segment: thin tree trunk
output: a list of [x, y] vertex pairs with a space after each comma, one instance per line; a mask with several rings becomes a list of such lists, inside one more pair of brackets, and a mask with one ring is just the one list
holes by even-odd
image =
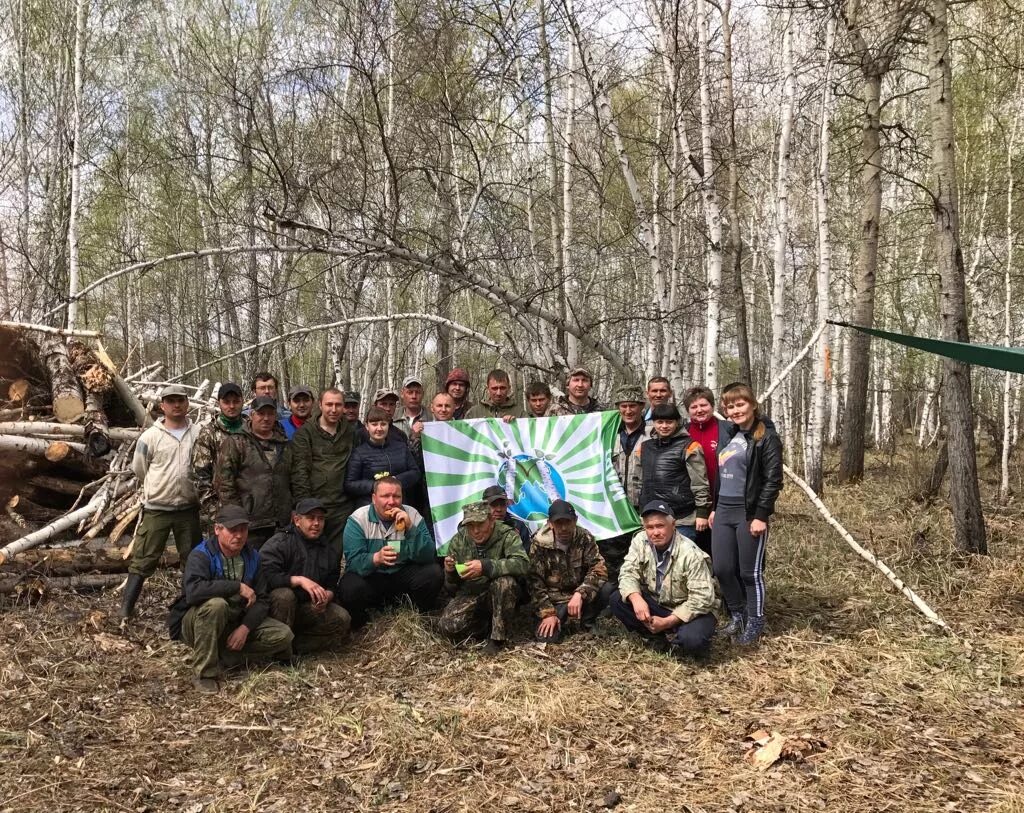
[[76, 0], [74, 59], [74, 82], [72, 132], [71, 181], [70, 204], [68, 226], [68, 291], [70, 302], [67, 313], [67, 327], [72, 330], [76, 327], [78, 319], [78, 301], [74, 298], [80, 287], [79, 246], [78, 224], [81, 192], [82, 135], [83, 129], [82, 120], [85, 49], [85, 31], [88, 13], [88, 0]]
[[[967, 319], [964, 264], [960, 241], [952, 73], [952, 55], [949, 42], [946, 0], [930, 0], [928, 13], [929, 93], [932, 121], [933, 210], [936, 230], [936, 257], [940, 278], [940, 308], [943, 339], [970, 342]], [[943, 361], [943, 406], [948, 434], [951, 487], [950, 500], [954, 524], [954, 543], [962, 552], [987, 553], [987, 542], [978, 481], [970, 366], [946, 357]]]
[[[1019, 124], [1019, 107], [1015, 103], [1012, 125], [1006, 149], [1006, 169], [1007, 183], [1005, 229], [1006, 241], [1006, 255], [1004, 273], [1003, 344], [1007, 347], [1012, 347], [1012, 283], [1015, 236], [1013, 225], [1014, 183], [1013, 162]], [[1003, 379], [1002, 405], [1003, 419], [1003, 441], [1001, 451], [1000, 482], [999, 497], [1001, 503], [1006, 504], [1010, 498], [1009, 465], [1013, 439], [1011, 412], [1012, 384], [1011, 373], [1005, 372]], [[1015, 98], [1019, 103], [1020, 95], [1021, 75], [1018, 74], [1017, 87]]]
[[[817, 306], [817, 323], [823, 324], [829, 317], [829, 292], [831, 280], [831, 251], [829, 205], [829, 170], [832, 52], [834, 44], [836, 20], [830, 15], [826, 28], [825, 67], [819, 127], [818, 168], [815, 184], [815, 211], [817, 226], [818, 264], [816, 278]], [[822, 333], [815, 352], [810, 415], [805, 453], [806, 461], [806, 481], [819, 497], [823, 490], [823, 444], [828, 383], [826, 379], [830, 332], [826, 328]]]

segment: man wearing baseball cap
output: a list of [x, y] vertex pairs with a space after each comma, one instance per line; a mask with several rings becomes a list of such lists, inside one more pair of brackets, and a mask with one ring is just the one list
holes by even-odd
[[452, 416], [452, 420], [463, 420], [472, 407], [469, 395], [471, 384], [467, 371], [462, 368], [454, 368], [445, 379], [444, 391], [453, 399], [455, 407]]
[[212, 420], [202, 425], [193, 445], [190, 462], [190, 476], [199, 501], [201, 516], [202, 538], [211, 538], [214, 519], [218, 508], [218, 502], [214, 485], [214, 477], [220, 449], [225, 438], [231, 434], [236, 434], [242, 431], [245, 420], [242, 414], [243, 404], [243, 392], [239, 385], [233, 382], [226, 382], [220, 385], [217, 395], [219, 412]]
[[569, 370], [566, 381], [566, 394], [558, 397], [553, 404], [551, 409], [553, 415], [578, 415], [601, 411], [603, 408], [597, 400], [590, 395], [593, 384], [593, 376], [587, 368], [579, 366]]
[[[615, 392], [615, 405], [620, 415], [620, 426], [615, 438], [612, 454], [612, 462], [623, 489], [628, 489], [630, 466], [634, 460], [633, 453], [638, 445], [644, 440], [646, 429], [643, 417], [645, 405], [645, 398], [643, 390], [638, 384], [620, 386]], [[628, 550], [633, 534], [627, 533], [599, 541], [598, 544], [608, 569], [608, 578], [610, 583], [616, 584], [620, 567]]]
[[444, 564], [446, 590], [452, 597], [438, 621], [439, 632], [458, 642], [473, 636], [488, 636], [484, 654], [494, 655], [506, 644], [519, 593], [517, 578], [527, 575], [529, 560], [517, 533], [512, 529], [495, 521], [488, 503], [481, 501], [465, 504], [458, 532], [449, 544]]
[[280, 421], [287, 439], [291, 440], [295, 433], [312, 415], [314, 397], [312, 389], [304, 384], [292, 388], [288, 402], [291, 413]]
[[558, 499], [551, 503], [548, 513], [548, 522], [534, 535], [531, 548], [530, 591], [538, 621], [535, 635], [538, 641], [545, 643], [559, 643], [571, 624], [593, 622], [604, 605], [607, 595], [602, 589], [607, 580], [607, 569], [594, 536], [579, 525], [577, 513], [572, 505], [564, 500]]
[[287, 453], [288, 442], [277, 418], [277, 405], [272, 397], [258, 395], [253, 401], [249, 421], [240, 433], [229, 435], [223, 442], [216, 470], [214, 483], [220, 505], [234, 504], [243, 506], [249, 514], [249, 544], [258, 550], [277, 529], [287, 524], [291, 505], [290, 474], [291, 461]]
[[218, 680], [224, 667], [239, 665], [246, 660], [260, 658], [291, 659], [293, 634], [285, 624], [268, 617], [269, 606], [266, 576], [261, 566], [259, 554], [248, 544], [248, 514], [239, 505], [225, 505], [219, 511], [215, 520], [213, 537], [204, 541], [191, 552], [185, 565], [182, 593], [171, 608], [168, 619], [170, 638], [182, 640], [193, 649], [189, 662], [193, 672], [193, 685], [200, 693], [211, 694], [218, 692]]
[[343, 543], [340, 539], [330, 540], [323, 535], [326, 514], [324, 504], [317, 498], [304, 498], [295, 505], [289, 526], [269, 539], [260, 552], [270, 591], [270, 616], [287, 625], [294, 633], [293, 651], [298, 655], [334, 648], [343, 643], [348, 634], [351, 623], [350, 615], [339, 603], [339, 587], [344, 561]]
[[414, 426], [430, 419], [430, 418], [423, 404], [423, 386], [419, 377], [415, 375], [409, 375], [403, 380], [400, 395], [400, 400], [402, 407], [393, 423], [407, 438], [411, 439], [418, 433]]
[[641, 511], [643, 527], [634, 537], [620, 572], [618, 589], [610, 597], [610, 611], [628, 630], [638, 633], [650, 647], [663, 652], [673, 650], [678, 654], [691, 657], [702, 657], [708, 653], [716, 625], [714, 611], [718, 603], [709, 558], [692, 540], [678, 532], [672, 510], [665, 501], [651, 501]]
[[505, 489], [498, 485], [493, 485], [484, 490], [481, 500], [488, 504], [493, 518], [498, 522], [512, 528], [519, 536], [528, 555], [532, 535], [528, 526], [521, 520], [509, 513], [508, 508], [509, 502]]
[[133, 471], [142, 488], [143, 508], [142, 517], [134, 540], [132, 559], [119, 613], [120, 618], [126, 619], [132, 615], [145, 580], [155, 572], [169, 536], [173, 533], [180, 560], [185, 561], [192, 549], [201, 539], [198, 497], [190, 476], [191, 451], [200, 430], [188, 417], [189, 402], [186, 389], [180, 385], [169, 385], [162, 389], [160, 407], [164, 417], [143, 432], [136, 443], [132, 465]]

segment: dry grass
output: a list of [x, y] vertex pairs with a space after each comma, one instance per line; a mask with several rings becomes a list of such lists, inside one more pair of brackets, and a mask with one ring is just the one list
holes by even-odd
[[[956, 629], [959, 639], [938, 635], [884, 580], [845, 548], [792, 488], [781, 503], [769, 561], [770, 637], [758, 651], [744, 654], [719, 643], [711, 663], [699, 668], [641, 650], [606, 620], [597, 634], [542, 651], [526, 643], [492, 661], [437, 641], [407, 611], [387, 616], [356, 639], [345, 653], [237, 677], [214, 699], [192, 694], [180, 646], [164, 639], [163, 612], [175, 589], [168, 573], [143, 597], [141, 618], [127, 642], [111, 634], [112, 597], [60, 595], [36, 607], [9, 607], [0, 625], [0, 810], [248, 811], [252, 810], [563, 811], [602, 809], [607, 792], [621, 793], [620, 811], [889, 810], [1024, 811], [1022, 682], [1024, 678], [1023, 557], [1012, 531], [1021, 521], [1021, 510], [991, 510], [992, 557], [968, 561], [951, 553], [945, 514], [910, 503], [912, 462], [878, 460], [866, 485], [833, 490], [825, 498], [855, 535], [866, 540]], [[763, 773], [744, 761], [744, 735], [759, 727], [826, 739], [830, 747], [801, 761], [782, 761]]]

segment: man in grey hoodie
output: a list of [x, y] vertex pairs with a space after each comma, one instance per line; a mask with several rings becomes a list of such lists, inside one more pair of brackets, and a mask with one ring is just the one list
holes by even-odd
[[180, 560], [184, 563], [194, 546], [201, 541], [200, 517], [198, 498], [190, 477], [190, 460], [193, 445], [200, 430], [188, 417], [189, 404], [186, 390], [181, 385], [168, 385], [161, 393], [161, 409], [164, 416], [142, 434], [136, 444], [132, 465], [133, 470], [143, 489], [143, 514], [133, 545], [133, 553], [119, 615], [123, 619], [130, 617], [141, 593], [144, 581], [155, 572], [169, 535], [173, 533]]

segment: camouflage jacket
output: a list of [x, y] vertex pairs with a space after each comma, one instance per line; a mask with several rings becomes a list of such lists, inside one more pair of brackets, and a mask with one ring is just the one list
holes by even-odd
[[531, 545], [530, 593], [538, 617], [543, 618], [554, 614], [556, 605], [568, 602], [578, 590], [586, 601], [593, 600], [608, 577], [606, 565], [593, 534], [578, 526], [566, 552], [557, 546], [552, 528], [547, 524], [534, 535]]
[[487, 589], [490, 580], [502, 576], [520, 577], [527, 574], [530, 563], [517, 530], [497, 521], [490, 536], [483, 545], [477, 545], [468, 534], [465, 528], [461, 528], [448, 545], [448, 554], [460, 564], [479, 559], [483, 566], [483, 576], [475, 579], [464, 579], [456, 573], [445, 573], [445, 587], [451, 594], [462, 592], [475, 594]]
[[288, 441], [280, 425], [275, 425], [271, 438], [267, 440], [257, 438], [247, 425], [243, 432], [226, 435], [221, 445], [215, 471], [214, 484], [219, 505], [232, 504], [240, 505], [249, 513], [251, 528], [284, 527], [288, 525], [292, 505], [289, 481], [290, 458]]
[[550, 414], [554, 416], [579, 415], [602, 411], [603, 407], [596, 399], [590, 396], [587, 404], [582, 406], [572, 403], [566, 395], [561, 395], [554, 400], [549, 410]]
[[657, 558], [644, 530], [634, 536], [619, 574], [618, 588], [623, 600], [635, 593], [651, 597], [685, 623], [700, 615], [713, 612], [718, 606], [715, 584], [710, 565], [710, 558], [694, 542], [677, 532], [674, 538], [665, 574], [659, 591], [657, 587]]
[[218, 509], [218, 503], [214, 483], [216, 465], [219, 451], [225, 437], [244, 431], [244, 424], [234, 431], [226, 429], [218, 416], [202, 426], [196, 439], [191, 453], [189, 478], [197, 495], [204, 520], [212, 521]]

